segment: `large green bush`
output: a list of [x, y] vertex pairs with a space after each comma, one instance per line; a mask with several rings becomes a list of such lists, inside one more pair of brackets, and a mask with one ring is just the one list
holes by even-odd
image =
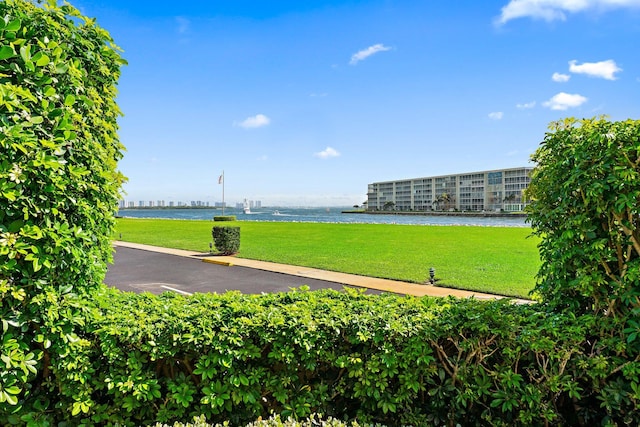
[[81, 323], [80, 306], [72, 300], [77, 296], [86, 295], [101, 284], [112, 252], [110, 240], [122, 177], [115, 167], [123, 148], [118, 140], [116, 119], [121, 114], [115, 102], [116, 84], [123, 61], [108, 34], [69, 6], [58, 7], [53, 0], [40, 5], [26, 0], [5, 0], [0, 3], [0, 312], [2, 330], [0, 376], [0, 415], [30, 405], [40, 410], [47, 410], [48, 402], [41, 393], [82, 393], [81, 389], [63, 390], [58, 382], [60, 376], [81, 374], [72, 372], [75, 367], [64, 365], [81, 363], [72, 356], [76, 348], [88, 344], [77, 334]]
[[[26, 419], [73, 425], [145, 425], [189, 420], [203, 414], [211, 424], [229, 421], [235, 426], [275, 414], [304, 418], [315, 412], [340, 419], [358, 419], [361, 423], [378, 422], [390, 426], [459, 425], [636, 425], [640, 422], [637, 383], [640, 367], [615, 349], [616, 338], [605, 338], [612, 325], [592, 315], [578, 316], [541, 312], [538, 307], [504, 302], [366, 295], [353, 291], [296, 291], [278, 294], [244, 295], [240, 293], [154, 296], [106, 290], [95, 295], [86, 312], [86, 336], [94, 344], [73, 355], [85, 363], [82, 387], [89, 391], [82, 402], [86, 411], [71, 412], [78, 396], [47, 394], [54, 403], [49, 411], [22, 413]], [[79, 380], [69, 377], [61, 384], [64, 390], [78, 385]]]
[[[536, 163], [528, 193], [532, 200], [529, 209], [529, 218], [536, 233], [543, 238], [540, 245], [542, 265], [536, 290], [549, 304], [558, 309], [569, 309], [575, 313], [595, 312], [607, 316], [622, 318], [631, 315], [637, 319], [640, 313], [640, 121], [611, 122], [604, 119], [567, 119], [552, 124], [541, 145], [532, 157]], [[634, 341], [638, 340], [639, 324], [635, 323]]]
[[595, 340], [608, 343], [610, 350], [622, 363], [601, 379], [599, 385], [607, 392], [601, 396], [603, 406], [607, 407], [613, 400], [631, 404], [637, 409], [640, 398], [639, 366], [640, 356], [640, 120], [613, 122], [600, 118], [578, 120], [570, 118], [552, 123], [542, 143], [532, 157], [536, 163], [528, 193], [531, 203], [528, 209], [530, 221], [535, 233], [543, 238], [539, 245], [542, 262], [535, 290], [554, 313], [592, 314], [608, 327], [599, 329], [582, 345], [587, 345]]

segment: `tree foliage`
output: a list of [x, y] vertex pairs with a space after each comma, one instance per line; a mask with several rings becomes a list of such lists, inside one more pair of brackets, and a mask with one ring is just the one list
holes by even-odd
[[540, 251], [542, 262], [536, 292], [540, 293], [551, 306], [560, 309], [570, 309], [577, 313], [592, 311], [609, 316], [623, 318], [630, 314], [638, 317], [640, 310], [640, 122], [632, 120], [613, 122], [598, 118], [581, 120], [569, 119], [552, 123], [541, 145], [532, 157], [536, 163], [528, 193], [532, 200], [529, 209], [529, 219], [537, 235], [541, 236]]
[[0, 4], [0, 313], [2, 331], [0, 381], [0, 414], [9, 406], [21, 404], [40, 387], [56, 388], [48, 376], [62, 364], [72, 345], [83, 345], [75, 331], [78, 308], [72, 301], [75, 296], [87, 294], [101, 284], [112, 252], [110, 240], [122, 177], [116, 167], [123, 150], [116, 133], [119, 110], [115, 102], [117, 80], [124, 62], [108, 34], [69, 5], [59, 6], [52, 0], [40, 5], [28, 0], [4, 0]]

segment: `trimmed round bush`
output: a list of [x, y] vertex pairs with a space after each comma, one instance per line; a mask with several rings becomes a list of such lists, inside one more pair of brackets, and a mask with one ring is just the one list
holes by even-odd
[[212, 230], [212, 235], [216, 249], [223, 255], [229, 255], [237, 253], [239, 251], [240, 243], [240, 227], [220, 226], [215, 226]]

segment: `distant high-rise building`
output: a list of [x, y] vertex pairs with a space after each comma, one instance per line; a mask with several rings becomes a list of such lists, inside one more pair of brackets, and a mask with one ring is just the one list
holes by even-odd
[[133, 201], [129, 201], [128, 203], [128, 207], [131, 208], [135, 208], [135, 202]]
[[141, 200], [138, 203], [138, 207], [143, 207], [145, 206], [145, 202]]

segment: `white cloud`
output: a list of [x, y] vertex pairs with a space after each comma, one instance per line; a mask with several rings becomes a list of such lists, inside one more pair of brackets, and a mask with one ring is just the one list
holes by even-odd
[[254, 116], [249, 117], [244, 120], [240, 122], [234, 122], [234, 126], [237, 126], [245, 128], [256, 128], [265, 126], [270, 124], [270, 119], [266, 116], [262, 114], [258, 114]]
[[492, 112], [488, 114], [488, 117], [493, 120], [501, 120], [503, 117], [503, 112]]
[[569, 75], [556, 72], [552, 74], [552, 80], [555, 82], [566, 82], [572, 77]]
[[379, 52], [386, 51], [390, 50], [392, 48], [387, 47], [382, 44], [375, 44], [352, 55], [351, 57], [350, 64], [353, 65]]
[[178, 26], [177, 30], [179, 34], [182, 34], [187, 33], [190, 27], [190, 21], [186, 18], [179, 16], [175, 18], [175, 19]]
[[495, 20], [499, 24], [504, 24], [510, 20], [519, 18], [528, 17], [549, 21], [560, 20], [565, 21], [567, 13], [577, 13], [589, 10], [604, 11], [617, 8], [627, 8], [640, 7], [640, 0], [510, 0], [508, 4], [501, 9], [501, 16]]
[[314, 153], [314, 156], [322, 159], [326, 159], [340, 156], [340, 153], [336, 150], [331, 147], [327, 147], [326, 149], [320, 152]]
[[543, 105], [553, 110], [566, 110], [569, 108], [577, 107], [588, 101], [588, 99], [582, 95], [576, 94], [569, 94], [564, 92], [560, 92], [552, 97], [549, 101], [544, 102]]
[[585, 74], [592, 77], [597, 77], [609, 80], [615, 80], [616, 78], [615, 73], [622, 71], [613, 60], [608, 60], [592, 63], [587, 63], [577, 64], [577, 61], [573, 60], [569, 62], [570, 72], [578, 74]]
[[519, 109], [530, 109], [535, 107], [536, 103], [537, 102], [534, 101], [530, 102], [522, 104], [518, 104], [515, 106]]

